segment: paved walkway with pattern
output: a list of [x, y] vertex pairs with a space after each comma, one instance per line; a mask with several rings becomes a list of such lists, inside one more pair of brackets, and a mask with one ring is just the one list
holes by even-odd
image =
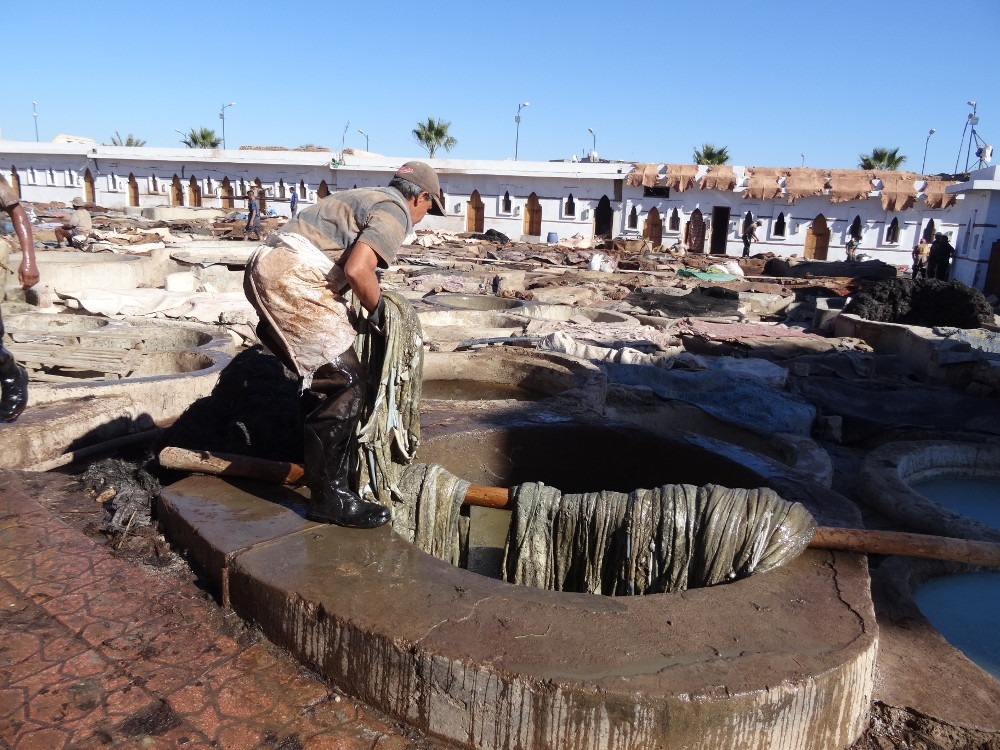
[[71, 477], [0, 471], [0, 749], [45, 750], [104, 748], [201, 748], [289, 750], [443, 748], [336, 692], [269, 643], [227, 625], [227, 614], [190, 580], [116, 558], [105, 545], [59, 519], [45, 501], [76, 492], [80, 503], [93, 505]]

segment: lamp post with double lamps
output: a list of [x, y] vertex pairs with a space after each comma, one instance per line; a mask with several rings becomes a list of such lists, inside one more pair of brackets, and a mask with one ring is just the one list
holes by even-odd
[[594, 161], [596, 157], [596, 134], [592, 128], [587, 128], [588, 132], [592, 135], [592, 142], [591, 161]]
[[[955, 166], [954, 173], [958, 173], [958, 167], [961, 154], [961, 150], [965, 142], [965, 136], [971, 122], [973, 132], [978, 121], [978, 117], [976, 116], [977, 108], [977, 101], [968, 99], [967, 104], [972, 107], [972, 112], [968, 114], [966, 120], [961, 139]], [[970, 150], [972, 140], [970, 137]], [[966, 168], [968, 163], [968, 155], [967, 159]]]

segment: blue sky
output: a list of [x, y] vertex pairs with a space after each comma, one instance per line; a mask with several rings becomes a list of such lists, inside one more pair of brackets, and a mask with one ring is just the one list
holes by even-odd
[[204, 2], [141, 0], [36, 3], [3, 0], [2, 19], [8, 75], [0, 108], [0, 132], [5, 139], [35, 141], [34, 100], [40, 140], [66, 132], [108, 142], [115, 132], [136, 134], [151, 146], [178, 146], [178, 130], [204, 126], [221, 133], [220, 109], [226, 102], [226, 139], [229, 149], [244, 144], [365, 148], [365, 130], [372, 151], [395, 156], [423, 156], [410, 131], [427, 116], [448, 120], [458, 144], [450, 156], [471, 159], [505, 159], [514, 157], [517, 104], [524, 101], [517, 156], [524, 161], [582, 156], [595, 142], [601, 157], [648, 162], [690, 162], [693, 148], [705, 142], [728, 147], [733, 164], [849, 168], [874, 146], [900, 147], [909, 169], [920, 170], [926, 143], [928, 173], [965, 168], [965, 147], [958, 151], [972, 100], [978, 101], [979, 133], [989, 143], [1000, 142], [1000, 66], [994, 44], [1000, 20], [1000, 3], [995, 0], [884, 2], [877, 0], [675, 3], [562, 2], [541, 0], [402, 2]]

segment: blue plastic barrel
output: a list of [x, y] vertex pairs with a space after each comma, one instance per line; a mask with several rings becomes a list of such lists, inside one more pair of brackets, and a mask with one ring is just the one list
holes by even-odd
[[558, 242], [558, 234], [555, 232], [549, 232], [547, 235], [547, 242], [550, 244], [554, 244]]

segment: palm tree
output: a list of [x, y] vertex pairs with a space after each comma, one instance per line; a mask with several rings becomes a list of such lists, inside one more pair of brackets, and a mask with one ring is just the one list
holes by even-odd
[[451, 123], [433, 119], [429, 117], [425, 123], [420, 123], [412, 132], [417, 141], [427, 152], [429, 158], [434, 158], [436, 151], [441, 148], [448, 152], [457, 145], [457, 139], [447, 134]]
[[871, 154], [863, 154], [859, 155], [859, 168], [869, 170], [877, 169], [884, 170], [898, 170], [906, 160], [906, 156], [899, 155], [899, 148], [890, 149], [878, 147], [872, 149]]
[[111, 143], [104, 145], [131, 147], [140, 147], [145, 145], [146, 141], [135, 137], [130, 133], [128, 134], [126, 139], [123, 140], [117, 130], [111, 139]]
[[731, 159], [726, 146], [719, 148], [709, 143], [704, 143], [700, 150], [696, 148], [693, 153], [694, 164], [703, 165], [722, 165], [727, 163]]
[[191, 128], [187, 135], [180, 141], [189, 148], [205, 148], [212, 149], [217, 148], [221, 143], [222, 139], [216, 135], [214, 130], [203, 127], [199, 129]]

